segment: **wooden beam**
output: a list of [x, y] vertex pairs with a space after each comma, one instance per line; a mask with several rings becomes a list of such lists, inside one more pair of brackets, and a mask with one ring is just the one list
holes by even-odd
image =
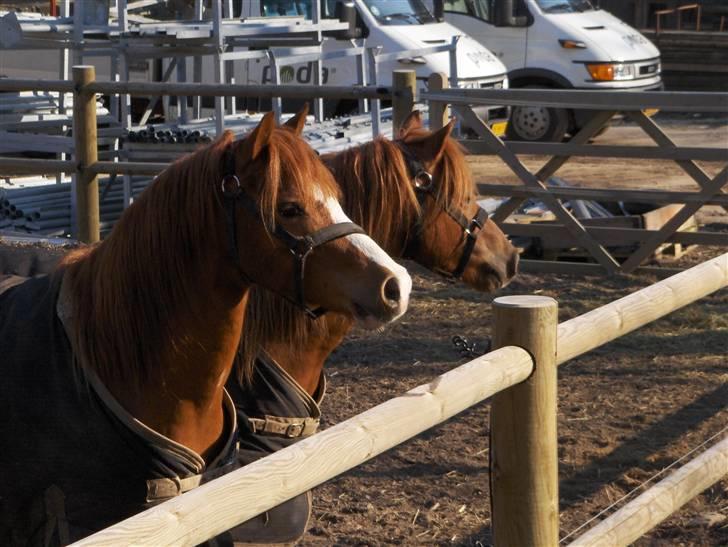
[[699, 203], [707, 205], [723, 205], [728, 206], [728, 195], [713, 196], [707, 200], [697, 192], [688, 192], [653, 190], [610, 189], [577, 187], [567, 187], [549, 186], [545, 189], [520, 185], [492, 184], [477, 183], [478, 193], [484, 196], [513, 196], [521, 198], [534, 197], [539, 197], [548, 193], [558, 198], [613, 202], [626, 201], [642, 203], [668, 204], [677, 203]]
[[[430, 101], [428, 110], [429, 124], [430, 131], [436, 131], [442, 128], [449, 122], [450, 116], [450, 109], [446, 103], [434, 101]], [[440, 90], [449, 88], [449, 83], [448, 76], [443, 73], [432, 73], [428, 79], [428, 90]]]
[[[675, 143], [667, 136], [655, 122], [641, 111], [629, 112], [628, 116], [637, 123], [643, 130], [649, 136], [659, 145], [665, 148], [672, 149], [677, 147]], [[676, 160], [676, 162], [686, 173], [692, 177], [699, 186], [703, 187], [707, 185], [711, 182], [711, 177], [699, 166], [694, 161], [688, 160]], [[728, 212], [728, 207], [723, 208]]]
[[[597, 113], [568, 143], [575, 145], [581, 145], [587, 143], [616, 113], [616, 111], [606, 111]], [[568, 155], [553, 156], [534, 176], [538, 179], [544, 181], [554, 174], [569, 159]], [[523, 200], [511, 199], [500, 207], [494, 216], [497, 223], [502, 221], [519, 207]]]
[[[589, 144], [575, 144], [571, 142], [557, 143], [523, 142], [510, 141], [506, 144], [514, 154], [533, 155], [561, 155], [583, 157], [599, 157], [641, 159], [684, 160], [720, 162], [728, 161], [728, 148], [708, 147], [695, 147], [683, 146], [672, 148], [667, 148], [652, 146], [601, 145]], [[496, 155], [495, 151], [480, 140], [463, 138], [460, 142], [470, 154], [487, 155]]]
[[73, 113], [73, 133], [75, 144], [74, 159], [76, 163], [75, 185], [74, 189], [76, 208], [76, 232], [73, 236], [78, 240], [85, 243], [93, 243], [100, 240], [98, 178], [96, 174], [87, 169], [98, 160], [97, 137], [96, 102], [95, 94], [84, 90], [86, 86], [95, 80], [95, 68], [91, 66], [74, 66], [72, 69], [76, 90], [74, 94]]
[[[522, 181], [526, 186], [545, 189], [545, 185], [542, 181], [553, 173], [561, 164], [561, 159], [565, 162], [568, 158], [554, 157], [534, 176], [522, 163], [490, 129], [478, 117], [469, 106], [453, 106], [454, 110], [458, 113], [466, 124], [477, 133], [488, 144], [499, 151], [499, 156]], [[619, 269], [619, 265], [607, 250], [592, 238], [574, 216], [553, 196], [546, 194], [541, 198], [547, 206], [567, 228], [577, 244], [587, 250], [605, 268], [608, 273], [613, 273]], [[611, 118], [611, 112], [597, 114], [585, 127], [582, 131], [597, 131], [604, 123], [603, 119], [607, 114]], [[492, 217], [494, 221], [499, 222], [505, 219], [498, 217], [499, 210], [509, 204], [505, 204], [500, 207]]]
[[[628, 246], [647, 241], [659, 231], [634, 228], [613, 228], [601, 226], [586, 226], [588, 233], [602, 244], [610, 247], [621, 246]], [[518, 236], [538, 238], [546, 236], [567, 242], [570, 234], [563, 225], [541, 222], [525, 224], [508, 222], [499, 225], [502, 231], [510, 236]], [[702, 232], [678, 231], [667, 237], [665, 242], [678, 243], [689, 245], [699, 245], [723, 247], [728, 247], [728, 233], [722, 232]], [[564, 243], [565, 247], [569, 243]]]
[[[582, 277], [589, 276], [604, 277], [607, 273], [601, 265], [593, 263], [564, 261], [525, 259], [519, 260], [519, 271], [526, 273], [569, 275]], [[659, 278], [664, 278], [681, 273], [686, 270], [676, 268], [645, 266], [637, 269], [633, 274], [648, 275], [653, 275]], [[615, 275], [621, 275], [618, 271]]]
[[413, 110], [416, 91], [416, 73], [412, 70], [394, 70], [392, 74], [393, 89], [392, 106], [393, 119], [392, 138], [396, 139], [400, 129], [406, 118]]
[[728, 286], [728, 253], [719, 256], [594, 310], [560, 324], [558, 330], [557, 364], [561, 365], [567, 361], [632, 331], [722, 288]]
[[507, 296], [496, 298], [493, 303], [495, 330], [494, 343], [496, 347], [519, 346], [527, 350], [534, 358], [534, 372], [526, 381], [495, 395], [491, 403], [490, 423], [490, 472], [494, 544], [505, 546], [529, 545], [557, 546], [559, 537], [557, 429], [557, 378], [555, 361], [558, 306], [554, 298], [538, 296]]
[[[669, 219], [659, 231], [654, 234], [637, 249], [622, 265], [622, 271], [629, 273], [636, 268], [649, 256], [666, 240], [668, 236], [676, 232], [703, 204], [698, 203], [690, 203], [683, 206], [673, 217]], [[721, 191], [722, 187], [728, 183], [728, 165], [711, 181], [702, 187], [699, 196], [708, 199]]]
[[569, 544], [569, 547], [619, 547], [631, 544], [660, 523], [697, 495], [720, 480], [728, 474], [728, 436], [715, 445], [667, 477]]
[[73, 544], [78, 546], [157, 545], [197, 545], [241, 523], [362, 463], [504, 389], [525, 380], [533, 371], [533, 360], [527, 351], [516, 347], [506, 347], [477, 358], [399, 396], [317, 434], [152, 508]]

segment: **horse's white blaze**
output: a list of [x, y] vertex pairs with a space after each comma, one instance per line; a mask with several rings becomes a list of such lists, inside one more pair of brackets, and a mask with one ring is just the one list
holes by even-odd
[[[393, 274], [398, 283], [400, 292], [399, 308], [395, 318], [401, 317], [407, 309], [412, 285], [412, 281], [406, 269], [397, 263], [370, 237], [364, 234], [351, 234], [344, 237], [365, 256], [372, 261], [390, 270]], [[351, 222], [350, 218], [346, 215], [337, 199], [333, 197], [327, 197], [323, 202], [331, 217], [332, 223]], [[323, 197], [322, 192], [317, 188], [317, 196]]]

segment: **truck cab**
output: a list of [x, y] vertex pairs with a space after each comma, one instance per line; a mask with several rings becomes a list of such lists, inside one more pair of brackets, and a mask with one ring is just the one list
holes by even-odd
[[[660, 54], [657, 48], [636, 30], [607, 12], [597, 8], [588, 0], [441, 0], [445, 20], [495, 53], [507, 66], [510, 85], [514, 89], [527, 87], [637, 91], [662, 89]], [[582, 126], [588, 118], [588, 111], [533, 107], [513, 107], [508, 126], [508, 136], [513, 139], [535, 141], [559, 141]]]
[[[446, 22], [437, 20], [420, 0], [263, 0], [244, 1], [234, 15], [242, 17], [302, 17], [309, 20], [312, 16], [312, 2], [320, 1], [321, 18], [338, 18], [344, 3], [355, 10], [355, 28], [354, 35], [364, 40], [365, 48], [381, 47], [381, 54], [410, 51], [400, 57], [378, 63], [377, 85], [391, 86], [393, 70], [401, 69], [414, 70], [420, 86], [424, 88], [428, 78], [434, 72], [450, 73], [450, 55], [447, 51], [418, 56], [416, 50], [450, 44], [455, 36], [460, 36], [457, 46], [457, 87], [499, 88], [508, 87], [507, 71], [503, 63], [484, 46]], [[357, 84], [356, 62], [353, 57], [323, 61], [322, 80], [324, 84], [343, 86]], [[281, 71], [290, 83], [311, 84], [313, 71], [309, 64], [282, 66]], [[270, 69], [263, 66], [265, 61], [249, 61], [248, 73], [238, 82], [259, 83], [270, 83]], [[355, 47], [357, 40], [329, 37], [323, 43], [323, 52]], [[483, 109], [480, 116], [490, 122], [497, 118], [504, 122], [508, 113], [504, 107]], [[283, 55], [310, 52], [310, 48], [292, 48]]]

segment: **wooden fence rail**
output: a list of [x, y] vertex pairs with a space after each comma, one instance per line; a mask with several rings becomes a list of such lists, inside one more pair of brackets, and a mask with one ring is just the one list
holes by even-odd
[[[193, 545], [206, 540], [385, 451], [477, 403], [530, 377], [535, 366], [530, 353], [518, 347], [507, 346], [473, 360], [419, 387], [309, 438], [84, 539], [75, 545], [164, 544]], [[701, 298], [728, 285], [728, 252], [716, 258], [561, 324], [557, 328], [556, 364], [561, 364]], [[508, 519], [508, 515], [495, 505], [494, 519]], [[529, 492], [509, 492], [526, 500]], [[538, 467], [541, 462], [531, 461], [529, 465]], [[523, 449], [523, 443], [515, 445], [516, 450]], [[556, 419], [545, 415], [544, 420]]]
[[[721, 142], [715, 147], [678, 147], [643, 110], [655, 107], [662, 111], [728, 113], [728, 93], [670, 92], [611, 92], [588, 90], [513, 89], [509, 90], [469, 89], [437, 89], [422, 92], [421, 97], [439, 109], [448, 103], [462, 122], [479, 136], [478, 140], [467, 140], [463, 143], [472, 153], [497, 155], [520, 180], [523, 186], [496, 189], [494, 185], [481, 185], [481, 191], [509, 197], [492, 216], [506, 234], [512, 235], [521, 228], [506, 220], [516, 211], [526, 197], [538, 197], [555, 216], [561, 229], [558, 248], [581, 248], [598, 266], [570, 262], [532, 261], [526, 264], [531, 271], [611, 273], [633, 273], [673, 235], [705, 204], [719, 202], [728, 212], [728, 205], [722, 202], [728, 181], [728, 146]], [[701, 188], [688, 198], [676, 200], [684, 205], [656, 231], [630, 239], [625, 237], [638, 235], [626, 232], [619, 248], [629, 253], [622, 262], [607, 247], [605, 241], [566, 208], [560, 200], [570, 191], [599, 192], [603, 201], [625, 201], [624, 191], [612, 188], [608, 190], [555, 188], [548, 185], [548, 179], [573, 156], [672, 160]], [[580, 111], [587, 120], [566, 143], [523, 143], [502, 141], [474, 114], [473, 105], [537, 106]], [[620, 112], [639, 126], [656, 143], [654, 147], [593, 145], [589, 143], [610, 120]], [[529, 154], [551, 156], [537, 172], [527, 168], [517, 154]], [[721, 162], [726, 166], [713, 176], [697, 164], [697, 160]]]
[[573, 541], [568, 547], [620, 547], [629, 545], [646, 533], [693, 498], [728, 474], [728, 436], [699, 456], [689, 462], [626, 505], [621, 509]]

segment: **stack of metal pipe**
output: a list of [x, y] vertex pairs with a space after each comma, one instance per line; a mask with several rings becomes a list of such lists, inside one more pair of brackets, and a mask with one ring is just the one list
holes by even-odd
[[[15, 189], [0, 189], [0, 229], [9, 229], [50, 236], [63, 236], [71, 234], [73, 221], [71, 183], [61, 183]], [[100, 179], [100, 224], [102, 232], [109, 232], [124, 210], [123, 189], [119, 180], [109, 186], [110, 179]], [[132, 196], [136, 196], [146, 188], [152, 179], [146, 178], [132, 178]]]

